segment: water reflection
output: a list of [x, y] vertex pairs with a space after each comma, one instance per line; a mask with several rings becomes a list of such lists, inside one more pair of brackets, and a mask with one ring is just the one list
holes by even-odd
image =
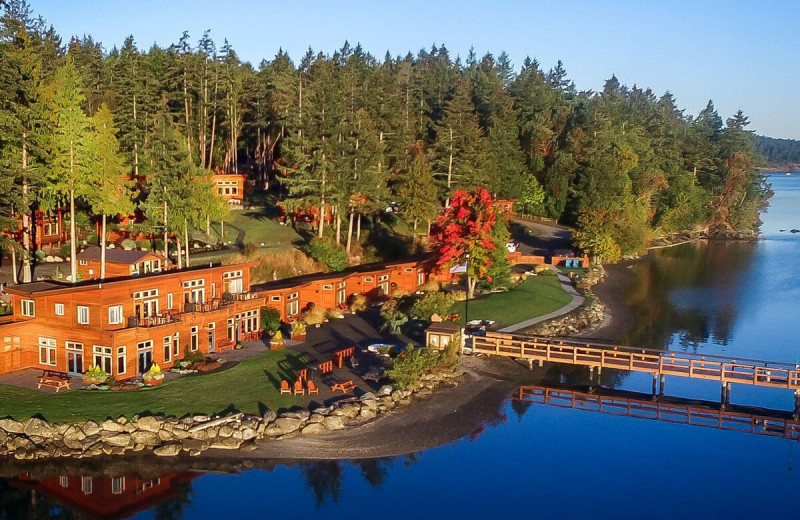
[[751, 242], [725, 242], [714, 241], [688, 244], [659, 251], [630, 266], [637, 276], [626, 296], [636, 322], [623, 340], [626, 344], [648, 346], [654, 348], [665, 348], [671, 345], [695, 352], [704, 344], [710, 342], [726, 345], [732, 341], [748, 272], [752, 269], [755, 255], [759, 244]]

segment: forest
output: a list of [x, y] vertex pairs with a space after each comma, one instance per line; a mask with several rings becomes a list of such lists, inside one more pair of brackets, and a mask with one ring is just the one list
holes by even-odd
[[[181, 234], [224, 216], [225, 209], [207, 195], [210, 171], [247, 172], [281, 195], [287, 208], [313, 205], [336, 215], [331, 226], [319, 225], [318, 234], [333, 233], [338, 243], [350, 242], [354, 223], [395, 203], [401, 216], [414, 226], [429, 225], [456, 190], [485, 186], [494, 197], [516, 199], [518, 211], [576, 226], [575, 245], [608, 261], [642, 250], [651, 238], [678, 230], [708, 228], [743, 230], [756, 228], [769, 191], [756, 167], [758, 160], [749, 121], [741, 111], [723, 119], [711, 102], [697, 115], [687, 115], [671, 94], [623, 84], [612, 75], [600, 91], [578, 90], [560, 61], [549, 68], [528, 57], [517, 70], [506, 53], [452, 57], [444, 44], [381, 59], [347, 42], [335, 52], [309, 51], [294, 58], [283, 51], [255, 65], [241, 60], [226, 39], [219, 46], [207, 32], [197, 37], [184, 32], [173, 45], [140, 49], [133, 36], [109, 50], [90, 36], [65, 41], [22, 0], [8, 0], [0, 18], [0, 209], [7, 228], [14, 217], [29, 215], [33, 208], [88, 206], [94, 215], [111, 217], [141, 208], [153, 232]], [[142, 190], [120, 180], [124, 175], [143, 180]]]
[[776, 168], [782, 168], [791, 165], [800, 165], [800, 141], [791, 139], [781, 139], [755, 135], [756, 152], [766, 160], [768, 166]]

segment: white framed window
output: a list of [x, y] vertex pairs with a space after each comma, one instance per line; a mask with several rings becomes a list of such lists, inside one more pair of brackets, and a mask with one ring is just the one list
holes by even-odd
[[296, 300], [288, 302], [287, 307], [287, 314], [290, 316], [297, 315], [299, 312], [299, 300]]
[[92, 492], [93, 482], [92, 477], [82, 477], [81, 480], [81, 488], [83, 493], [86, 494], [91, 494]]
[[150, 289], [152, 290], [138, 291], [133, 294], [134, 299], [144, 299], [156, 297], [158, 296], [158, 289]]
[[79, 260], [79, 265], [83, 266], [87, 266], [88, 265], [88, 261], [86, 260]]
[[39, 362], [41, 365], [56, 366], [56, 340], [53, 338], [49, 338], [39, 337], [38, 343], [39, 345]]
[[332, 284], [326, 284], [322, 286], [322, 290], [328, 291], [332, 290], [333, 287]]
[[417, 275], [417, 285], [420, 286], [424, 284], [425, 282], [425, 276], [424, 272], [418, 272]]
[[173, 357], [177, 358], [180, 354], [179, 335], [177, 331], [173, 337]]
[[77, 318], [78, 324], [89, 324], [89, 306], [83, 306], [79, 305], [77, 308]]
[[173, 309], [173, 303], [174, 305], [173, 297], [173, 293], [168, 293], [167, 296], [167, 308], [169, 309]]
[[205, 279], [198, 279], [194, 280], [191, 280], [183, 282], [183, 287], [186, 288], [201, 287], [205, 285]]
[[172, 356], [172, 336], [164, 336], [163, 340], [164, 362], [167, 363], [171, 362]]
[[114, 306], [110, 306], [108, 310], [108, 321], [110, 325], [117, 325], [123, 323], [123, 305], [116, 305]]
[[197, 351], [199, 347], [199, 329], [196, 325], [191, 328], [190, 345], [190, 350], [193, 352]]
[[117, 346], [117, 374], [120, 375], [125, 374], [127, 370], [126, 351], [126, 346]]
[[56, 303], [55, 306], [55, 315], [60, 316], [64, 316], [65, 310], [64, 304], [62, 303]]
[[281, 296], [279, 295], [274, 295], [270, 296], [270, 301], [273, 302], [277, 302], [281, 301]]
[[22, 316], [29, 317], [35, 317], [35, 300], [21, 300], [21, 312]]
[[112, 477], [111, 488], [112, 494], [123, 494], [125, 487], [125, 477], [123, 476], [121, 477]]
[[63, 475], [59, 477], [60, 485], [63, 488], [68, 488], [69, 486], [69, 477]]
[[390, 277], [390, 275], [386, 274], [384, 275], [380, 275], [378, 280], [381, 282], [388, 281]]
[[375, 279], [371, 276], [368, 276], [364, 278], [364, 282], [373, 282], [374, 280]]
[[299, 292], [293, 292], [288, 295], [287, 299], [290, 300], [299, 298]]
[[112, 374], [112, 348], [98, 345], [93, 345], [93, 365], [99, 367], [108, 374]]
[[413, 272], [413, 268], [409, 267], [408, 267], [404, 269], [404, 272], [408, 273], [412, 273]]

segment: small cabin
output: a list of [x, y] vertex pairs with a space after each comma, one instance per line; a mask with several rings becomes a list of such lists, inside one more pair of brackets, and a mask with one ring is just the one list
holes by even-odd
[[[106, 249], [106, 278], [112, 278], [159, 272], [166, 269], [166, 262], [163, 256], [151, 251], [126, 250], [116, 249]], [[77, 255], [78, 265], [78, 272], [82, 280], [89, 280], [99, 278], [101, 265], [101, 248], [92, 245]]]
[[460, 341], [461, 333], [461, 326], [453, 322], [432, 323], [426, 330], [426, 345], [433, 348], [440, 349], [445, 349], [455, 341]]
[[229, 173], [228, 174], [220, 173], [213, 174], [214, 187], [216, 194], [232, 204], [240, 205], [244, 199], [245, 189], [245, 183], [247, 179], [246, 175]]

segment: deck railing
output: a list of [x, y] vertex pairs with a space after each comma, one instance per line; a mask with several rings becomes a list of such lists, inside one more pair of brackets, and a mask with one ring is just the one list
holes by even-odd
[[473, 336], [473, 352], [526, 359], [534, 361], [546, 361], [594, 367], [610, 368], [649, 373], [656, 375], [673, 375], [693, 378], [793, 389], [800, 389], [800, 366], [793, 364], [749, 359], [666, 351], [619, 346], [609, 346], [551, 339], [537, 336], [515, 335], [489, 332], [486, 336]]

